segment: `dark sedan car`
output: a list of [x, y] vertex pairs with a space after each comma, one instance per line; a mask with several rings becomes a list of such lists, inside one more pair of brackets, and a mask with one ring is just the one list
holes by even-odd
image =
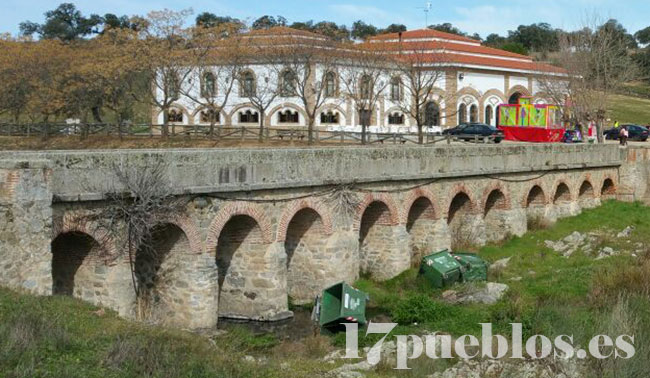
[[[630, 124], [626, 124], [619, 127], [627, 127], [629, 135], [628, 140], [642, 141], [646, 141], [649, 136], [649, 132], [647, 128], [643, 126], [636, 125]], [[613, 128], [605, 131], [604, 135], [606, 139], [615, 140], [619, 139], [620, 128]]]
[[465, 124], [462, 124], [456, 127], [442, 131], [444, 135], [449, 135], [456, 136], [460, 139], [465, 140], [472, 140], [477, 139], [483, 141], [487, 138], [493, 139], [495, 143], [500, 143], [504, 138], [504, 134], [502, 130], [500, 130], [493, 126], [481, 123], [469, 123]]

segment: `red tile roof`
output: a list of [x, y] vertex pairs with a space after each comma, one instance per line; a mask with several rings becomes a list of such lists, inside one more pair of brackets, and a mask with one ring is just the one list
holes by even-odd
[[[416, 30], [406, 31], [401, 33], [402, 39], [409, 39], [432, 38], [446, 39], [464, 42], [479, 43], [481, 42], [470, 38], [454, 34], [443, 32], [437, 30], [429, 29], [418, 29]], [[369, 38], [369, 41], [379, 41], [395, 39], [399, 39], [400, 33], [389, 33], [376, 36]]]

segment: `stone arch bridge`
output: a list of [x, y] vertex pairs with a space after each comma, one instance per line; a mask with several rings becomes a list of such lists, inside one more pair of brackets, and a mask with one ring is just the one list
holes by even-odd
[[[377, 280], [388, 280], [409, 268], [423, 253], [439, 249], [500, 240], [511, 235], [521, 235], [536, 224], [578, 214], [583, 209], [598, 206], [604, 199], [645, 199], [648, 154], [646, 149], [620, 149], [614, 145], [480, 145], [474, 146], [288, 149], [162, 150], [0, 153], [0, 285], [44, 295], [56, 294], [71, 295], [118, 311], [122, 316], [135, 317], [145, 311], [151, 319], [176, 327], [198, 328], [215, 326], [219, 316], [270, 321], [289, 317], [288, 302], [307, 303], [326, 286], [341, 281], [352, 282], [363, 274]], [[108, 205], [106, 191], [117, 189], [116, 168], [144, 170], [155, 161], [164, 161], [166, 180], [176, 198], [182, 202], [181, 210], [158, 221], [151, 245], [154, 254], [126, 253], [120, 232], [108, 232], [97, 226], [97, 215]], [[142, 307], [135, 294], [134, 286], [149, 293], [150, 306]]]

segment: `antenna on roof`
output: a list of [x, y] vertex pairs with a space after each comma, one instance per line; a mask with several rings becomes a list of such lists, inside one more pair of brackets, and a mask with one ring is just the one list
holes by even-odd
[[422, 9], [425, 15], [425, 28], [428, 28], [428, 14], [432, 8], [432, 3], [431, 1], [427, 1], [424, 7], [417, 7], [417, 9]]

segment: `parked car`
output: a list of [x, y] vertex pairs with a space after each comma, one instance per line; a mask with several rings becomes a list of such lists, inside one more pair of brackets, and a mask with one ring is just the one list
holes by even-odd
[[443, 131], [443, 135], [449, 135], [456, 136], [463, 140], [474, 140], [475, 137], [482, 141], [486, 138], [493, 138], [495, 143], [500, 143], [504, 138], [504, 134], [502, 130], [500, 130], [493, 126], [481, 123], [466, 123], [453, 128], [447, 129]]
[[643, 141], [647, 141], [649, 136], [649, 132], [647, 128], [643, 126], [631, 124], [625, 124], [617, 128], [612, 128], [605, 131], [604, 135], [606, 139], [615, 140], [619, 140], [620, 127], [627, 127], [629, 135], [628, 140]]

